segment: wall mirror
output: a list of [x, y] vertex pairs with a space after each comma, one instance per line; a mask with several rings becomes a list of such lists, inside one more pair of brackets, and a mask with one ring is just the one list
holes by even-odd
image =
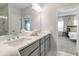
[[0, 3], [0, 35], [7, 35], [8, 33], [8, 4], [4, 3]]
[[[35, 30], [40, 31], [41, 27], [41, 8], [39, 4], [30, 4], [29, 2], [28, 7], [24, 8], [22, 8], [22, 27], [21, 28], [22, 30], [31, 31]], [[35, 7], [36, 6], [38, 7]], [[39, 8], [39, 9], [38, 10], [38, 8]]]

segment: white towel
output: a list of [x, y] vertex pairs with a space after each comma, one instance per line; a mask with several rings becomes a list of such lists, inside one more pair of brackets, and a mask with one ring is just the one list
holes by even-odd
[[18, 49], [15, 48], [7, 45], [8, 44], [0, 44], [0, 56], [20, 56], [20, 54], [18, 50]]

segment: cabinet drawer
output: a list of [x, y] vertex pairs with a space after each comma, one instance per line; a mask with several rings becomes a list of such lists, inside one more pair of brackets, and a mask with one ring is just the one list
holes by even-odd
[[41, 56], [45, 56], [45, 52], [43, 50], [41, 53]]
[[20, 49], [20, 54], [23, 56], [27, 56], [35, 49], [39, 46], [39, 41], [38, 41], [34, 43], [25, 48], [21, 50]]

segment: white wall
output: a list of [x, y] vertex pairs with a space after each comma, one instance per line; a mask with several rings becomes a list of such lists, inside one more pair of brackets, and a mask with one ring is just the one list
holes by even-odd
[[19, 33], [20, 32], [21, 24], [21, 9], [14, 6], [12, 6], [14, 5], [9, 3], [8, 6], [8, 11], [9, 23], [9, 33], [13, 33], [12, 32], [14, 29], [15, 33]]

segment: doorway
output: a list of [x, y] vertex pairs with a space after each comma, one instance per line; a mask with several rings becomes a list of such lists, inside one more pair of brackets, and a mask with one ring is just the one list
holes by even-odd
[[[72, 14], [72, 11], [70, 11], [70, 9], [63, 9], [64, 11], [62, 11], [61, 10], [57, 12], [60, 13], [60, 14], [58, 14], [57, 19], [58, 19], [58, 51], [62, 51], [67, 53], [70, 53], [74, 55], [76, 55], [76, 43], [77, 43], [77, 17], [76, 14]], [[73, 10], [74, 12], [76, 12], [75, 10]], [[61, 11], [61, 12], [60, 11]], [[61, 15], [60, 15], [61, 14]]]

